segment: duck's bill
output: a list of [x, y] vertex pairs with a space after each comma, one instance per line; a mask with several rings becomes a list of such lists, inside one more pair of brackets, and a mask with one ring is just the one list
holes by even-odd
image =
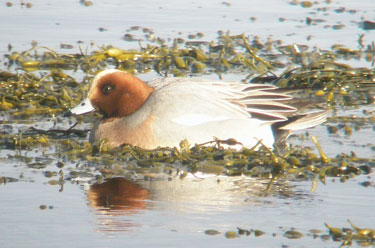
[[88, 98], [87, 98], [84, 100], [75, 107], [70, 110], [71, 113], [75, 115], [79, 115], [91, 112], [95, 110]]

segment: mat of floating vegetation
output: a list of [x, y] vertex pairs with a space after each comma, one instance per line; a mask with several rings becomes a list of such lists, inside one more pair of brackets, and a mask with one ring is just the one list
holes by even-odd
[[[375, 100], [372, 85], [375, 81], [374, 70], [365, 68], [353, 68], [337, 61], [365, 58], [368, 62], [374, 59], [374, 47], [370, 45], [355, 51], [335, 44], [330, 51], [310, 50], [306, 46], [294, 44], [283, 46], [277, 41], [269, 40], [263, 44], [257, 40], [250, 40], [247, 36], [222, 34], [217, 41], [205, 42], [183, 41], [176, 39], [170, 46], [160, 39], [140, 45], [138, 50], [129, 50], [107, 46], [89, 52], [83, 49], [78, 54], [60, 54], [46, 47], [36, 45], [24, 52], [11, 52], [7, 57], [8, 70], [0, 71], [0, 106], [3, 129], [0, 133], [0, 148], [11, 150], [26, 150], [38, 147], [54, 146], [58, 156], [71, 161], [88, 161], [97, 165], [104, 175], [122, 175], [130, 170], [139, 171], [160, 167], [167, 173], [170, 168], [179, 168], [193, 173], [199, 171], [207, 173], [234, 175], [244, 174], [249, 176], [267, 178], [290, 177], [324, 181], [326, 176], [338, 177], [343, 181], [357, 175], [371, 173], [373, 161], [367, 158], [359, 158], [354, 154], [339, 154], [334, 158], [328, 158], [320, 148], [320, 154], [315, 154], [307, 148], [292, 148], [281, 154], [262, 147], [258, 150], [248, 148], [238, 151], [221, 148], [220, 144], [230, 141], [219, 141], [210, 146], [196, 146], [190, 149], [183, 142], [180, 148], [147, 151], [129, 146], [109, 150], [105, 143], [92, 145], [83, 141], [88, 131], [71, 128], [62, 129], [52, 128], [32, 128], [33, 124], [48, 120], [56, 123], [62, 118], [62, 114], [80, 101], [86, 94], [90, 81], [99, 70], [112, 67], [139, 74], [154, 71], [162, 76], [203, 76], [207, 74], [240, 73], [243, 77], [243, 82], [272, 83], [284, 88], [299, 89], [299, 97], [313, 96], [323, 98], [328, 108], [334, 109], [342, 107], [372, 104]], [[331, 133], [341, 128], [344, 122], [345, 132], [351, 132], [359, 126], [358, 122], [373, 124], [375, 119], [371, 112], [364, 118], [344, 118], [333, 115], [329, 122], [339, 124], [328, 126]], [[99, 114], [92, 114], [86, 117], [77, 117], [79, 122], [91, 123]], [[24, 128], [29, 122], [30, 128], [16, 130], [10, 126], [15, 123], [22, 123]], [[76, 72], [80, 72], [79, 80]]]

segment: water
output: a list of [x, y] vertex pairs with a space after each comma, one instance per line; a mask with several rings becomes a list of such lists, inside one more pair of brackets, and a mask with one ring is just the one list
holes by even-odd
[[[299, 43], [322, 49], [326, 49], [337, 43], [353, 48], [357, 47], [359, 35], [364, 34], [364, 44], [368, 44], [373, 40], [374, 32], [360, 29], [361, 20], [373, 21], [373, 1], [365, 0], [359, 3], [348, 0], [332, 1], [329, 5], [324, 1], [315, 4], [313, 8], [303, 8], [299, 5], [292, 5], [287, 1], [269, 0], [261, 2], [257, 1], [237, 1], [229, 2], [230, 6], [214, 0], [203, 1], [177, 1], [172, 4], [168, 1], [151, 0], [128, 3], [119, 0], [95, 2], [92, 7], [86, 7], [76, 1], [54, 2], [40, 0], [32, 2], [33, 8], [21, 7], [19, 3], [14, 3], [12, 7], [1, 6], [0, 30], [3, 34], [0, 45], [2, 53], [6, 51], [6, 45], [11, 44], [17, 49], [25, 48], [34, 40], [45, 46], [55, 49], [59, 48], [61, 43], [75, 44], [75, 51], [78, 51], [76, 41], [82, 41], [88, 46], [90, 42], [94, 42], [97, 46], [107, 44], [125, 46], [121, 38], [130, 27], [137, 26], [154, 30], [155, 34], [164, 38], [185, 37], [189, 34], [203, 33], [205, 40], [216, 39], [218, 30], [229, 31], [233, 34], [239, 34], [244, 33], [265, 39], [271, 36], [275, 39], [280, 39], [286, 44]], [[335, 30], [331, 27], [338, 24], [345, 25], [342, 29]], [[316, 20], [311, 25], [306, 24], [306, 17]], [[342, 12], [336, 10], [344, 8]], [[135, 41], [134, 46], [139, 46]], [[101, 32], [100, 28], [106, 30]]]
[[[3, 150], [0, 154], [0, 175], [20, 179], [16, 182], [0, 185], [0, 221], [1, 247], [122, 247], [126, 246], [135, 247], [205, 247], [209, 246], [228, 247], [252, 246], [257, 247], [338, 247], [340, 243], [313, 238], [308, 230], [317, 229], [328, 234], [323, 222], [340, 227], [349, 227], [348, 218], [358, 226], [374, 228], [373, 204], [375, 183], [373, 174], [359, 176], [344, 183], [330, 178], [325, 186], [319, 182], [315, 191], [311, 191], [312, 181], [279, 182], [269, 196], [259, 196], [267, 182], [253, 179], [235, 178], [221, 178], [219, 184], [216, 178], [163, 181], [140, 181], [136, 184], [122, 180], [102, 185], [91, 186], [87, 181], [67, 181], [63, 187], [47, 183], [52, 179], [43, 176], [42, 171], [57, 171], [53, 147], [29, 151], [22, 150], [20, 155], [45, 153], [52, 159], [45, 169], [31, 169], [17, 159], [8, 158], [8, 154], [16, 156], [17, 151]], [[130, 27], [135, 26], [150, 28], [159, 36], [172, 39], [202, 32], [204, 41], [216, 40], [218, 30], [257, 36], [264, 40], [271, 36], [288, 44], [296, 43], [326, 49], [337, 43], [353, 48], [358, 48], [358, 36], [364, 34], [364, 44], [368, 44], [375, 39], [374, 31], [363, 31], [359, 25], [362, 20], [373, 20], [374, 13], [373, 0], [321, 2], [312, 8], [305, 8], [282, 1], [273, 0], [261, 1], [233, 1], [226, 4], [219, 1], [156, 1], [152, 0], [131, 2], [121, 1], [95, 1], [92, 7], [86, 7], [77, 1], [56, 2], [41, 0], [32, 2], [32, 8], [22, 7], [19, 2], [13, 2], [13, 7], [7, 7], [3, 1], [0, 6], [0, 51], [1, 55], [9, 53], [7, 48], [10, 43], [16, 51], [29, 49], [31, 41], [64, 52], [68, 52], [60, 47], [60, 43], [73, 44], [72, 53], [80, 51], [76, 41], [83, 41], [82, 47], [110, 45], [126, 48], [139, 46], [137, 42], [126, 43], [121, 39]], [[350, 136], [345, 136], [341, 130], [336, 135], [328, 134], [325, 125], [309, 130], [309, 134], [317, 136], [322, 146], [329, 156], [354, 151], [359, 157], [374, 158], [372, 147], [373, 127], [367, 124]], [[237, 231], [237, 227], [245, 229], [259, 229], [266, 233], [260, 237], [244, 236], [234, 239], [226, 239], [224, 232]], [[5, 121], [15, 129], [33, 126], [51, 126], [51, 120], [37, 120], [22, 124], [16, 124], [10, 119]], [[373, 106], [339, 110], [342, 116], [363, 115], [362, 110], [372, 110]], [[294, 240], [283, 237], [283, 232], [295, 227], [304, 237]], [[313, 146], [310, 140], [302, 141], [298, 138], [304, 131], [289, 139], [294, 145]], [[362, 60], [345, 62], [356, 66], [371, 67], [371, 63]], [[311, 25], [306, 25], [306, 17], [324, 20]], [[75, 164], [67, 164], [63, 170], [66, 175]], [[205, 230], [218, 230], [218, 235], [206, 235]], [[344, 24], [342, 29], [334, 30], [331, 25]], [[141, 31], [132, 31], [136, 37], [143, 37]], [[370, 187], [363, 187], [361, 183], [370, 181]], [[344, 12], [334, 11], [344, 6]], [[237, 76], [225, 75], [230, 79]], [[325, 12], [316, 8], [326, 8]], [[255, 16], [255, 22], [249, 19]]]

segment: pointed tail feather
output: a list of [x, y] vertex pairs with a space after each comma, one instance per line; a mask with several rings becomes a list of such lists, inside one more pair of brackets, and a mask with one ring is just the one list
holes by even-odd
[[322, 111], [310, 113], [303, 114], [290, 117], [289, 117], [287, 121], [280, 123], [280, 124], [277, 128], [280, 130], [291, 131], [300, 130], [310, 128], [320, 124], [326, 121], [328, 113], [331, 111], [327, 110], [326, 111]]

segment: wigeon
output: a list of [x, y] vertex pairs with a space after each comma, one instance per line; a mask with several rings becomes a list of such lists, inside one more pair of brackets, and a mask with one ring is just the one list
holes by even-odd
[[274, 143], [291, 131], [312, 127], [322, 123], [326, 120], [327, 111], [320, 111], [312, 113], [298, 114], [298, 108], [288, 104], [292, 97], [272, 85], [256, 84], [237, 82], [210, 81], [193, 78], [167, 78], [157, 79], [146, 83], [131, 74], [115, 69], [107, 69], [96, 75], [89, 90], [87, 99], [71, 110], [71, 113], [78, 115], [96, 110], [103, 114], [103, 118], [96, 123], [90, 133], [89, 142], [106, 140], [110, 146], [116, 147], [126, 143], [146, 149], [154, 149], [158, 147], [178, 147], [180, 142], [185, 139], [192, 145], [206, 143], [215, 139], [226, 140], [231, 138], [236, 140], [240, 146], [252, 147], [260, 141], [268, 147], [272, 147]]

